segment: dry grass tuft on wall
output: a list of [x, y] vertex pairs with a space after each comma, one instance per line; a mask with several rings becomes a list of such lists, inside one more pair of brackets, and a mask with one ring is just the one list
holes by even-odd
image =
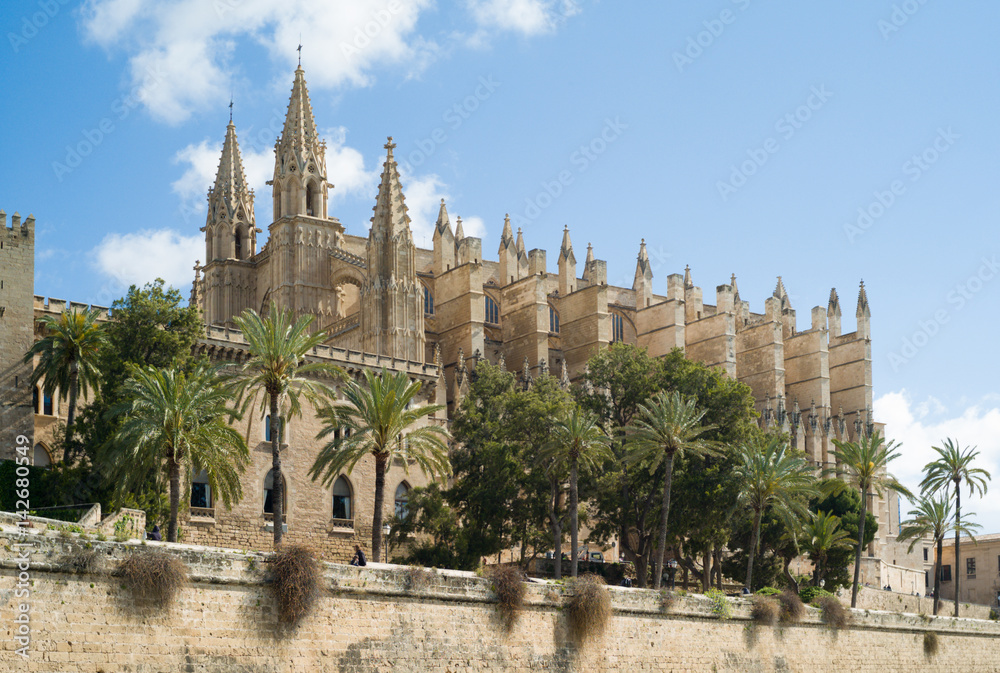
[[295, 625], [312, 610], [320, 594], [321, 580], [320, 565], [315, 555], [310, 549], [300, 546], [291, 546], [274, 553], [269, 562], [270, 589], [277, 605], [279, 621], [286, 624]]
[[776, 599], [766, 595], [756, 595], [751, 598], [752, 605], [751, 610], [751, 616], [754, 622], [760, 625], [768, 626], [772, 626], [777, 623], [782, 611], [781, 605]]
[[172, 603], [178, 591], [186, 584], [188, 576], [187, 567], [179, 559], [161, 552], [137, 552], [120, 562], [117, 566], [114, 575], [121, 578], [124, 586], [130, 593], [138, 605], [166, 608]]
[[775, 596], [781, 607], [780, 621], [787, 624], [800, 622], [805, 615], [805, 607], [802, 601], [796, 593], [787, 590]]
[[821, 596], [815, 600], [821, 610], [821, 620], [830, 627], [838, 630], [846, 627], [850, 621], [850, 615], [848, 611], [835, 596]]
[[571, 581], [572, 594], [567, 601], [566, 610], [571, 632], [579, 644], [603, 635], [612, 612], [610, 598], [602, 577], [590, 574], [585, 574]]
[[492, 589], [497, 598], [497, 604], [504, 630], [509, 631], [513, 628], [522, 609], [526, 593], [526, 586], [523, 573], [517, 566], [510, 565], [499, 567], [491, 573]]

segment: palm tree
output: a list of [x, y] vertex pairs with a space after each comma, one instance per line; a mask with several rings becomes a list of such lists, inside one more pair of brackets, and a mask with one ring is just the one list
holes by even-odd
[[801, 550], [807, 554], [814, 564], [813, 584], [819, 588], [828, 569], [827, 564], [830, 552], [850, 547], [848, 541], [851, 535], [840, 527], [840, 518], [830, 513], [820, 511], [812, 516], [801, 528]]
[[180, 505], [182, 472], [188, 476], [184, 484], [189, 488], [191, 474], [205, 471], [212, 491], [221, 496], [228, 508], [242, 497], [240, 477], [249, 460], [249, 451], [240, 433], [229, 425], [231, 394], [219, 376], [219, 369], [200, 366], [190, 373], [171, 369], [161, 370], [151, 367], [134, 370], [122, 389], [123, 402], [110, 410], [113, 415], [123, 417], [122, 424], [114, 436], [102, 450], [102, 463], [107, 465], [118, 489], [123, 492], [139, 484], [152, 473], [160, 478], [165, 471], [169, 482], [170, 516], [166, 540], [177, 542], [177, 522]]
[[961, 497], [961, 487], [963, 479], [967, 484], [970, 496], [977, 494], [985, 495], [990, 478], [990, 473], [984, 469], [972, 467], [973, 460], [980, 454], [974, 447], [960, 448], [957, 442], [949, 438], [943, 441], [944, 447], [931, 447], [940, 455], [937, 459], [924, 467], [925, 476], [920, 485], [923, 493], [931, 493], [943, 490], [947, 492], [954, 483], [955, 507], [955, 551], [956, 569], [954, 578], [955, 584], [955, 617], [959, 616], [960, 594], [960, 574], [959, 570], [960, 558]]
[[272, 301], [267, 318], [263, 318], [252, 309], [248, 309], [233, 320], [241, 330], [251, 355], [232, 376], [241, 413], [255, 405], [269, 414], [273, 486], [272, 494], [275, 548], [280, 545], [283, 532], [284, 512], [284, 485], [282, 476], [280, 447], [283, 437], [284, 422], [296, 416], [301, 416], [301, 399], [305, 400], [317, 407], [322, 396], [332, 395], [332, 388], [318, 377], [340, 377], [342, 371], [332, 364], [306, 361], [307, 354], [326, 339], [326, 332], [309, 333], [308, 329], [314, 317], [310, 315], [303, 316], [293, 323], [290, 311], [280, 310]]
[[421, 427], [413, 428], [418, 421], [439, 411], [444, 405], [412, 406], [413, 401], [421, 389], [420, 381], [411, 382], [404, 372], [391, 373], [383, 370], [379, 376], [365, 370], [365, 387], [352, 380], [343, 387], [344, 400], [322, 409], [319, 414], [324, 426], [317, 438], [334, 437], [321, 450], [309, 472], [314, 481], [321, 477], [323, 485], [329, 485], [344, 471], [350, 471], [365, 456], [370, 454], [375, 459], [375, 502], [372, 527], [372, 559], [380, 559], [385, 479], [386, 470], [393, 459], [400, 459], [406, 467], [413, 462], [428, 476], [446, 478], [452, 471], [447, 454], [450, 435], [446, 429], [432, 422]]
[[819, 494], [811, 465], [804, 456], [791, 450], [786, 439], [780, 435], [761, 435], [740, 445], [737, 450], [734, 477], [738, 485], [738, 503], [753, 512], [753, 525], [747, 565], [746, 587], [752, 591], [753, 566], [759, 543], [762, 515], [770, 507], [791, 531], [797, 530], [800, 522], [809, 517], [808, 499]]
[[[596, 417], [574, 405], [572, 411], [554, 424], [550, 441], [539, 453], [539, 460], [548, 463], [550, 470], [563, 470], [568, 466], [570, 493], [569, 512], [570, 516], [571, 552], [571, 577], [578, 577], [578, 538], [579, 534], [578, 515], [578, 476], [580, 468], [594, 469], [613, 457], [610, 447], [610, 439], [600, 426]], [[558, 555], [554, 561], [561, 567], [561, 560]]]
[[935, 568], [934, 599], [933, 611], [937, 616], [939, 608], [942, 555], [943, 541], [948, 532], [955, 530], [956, 534], [963, 533], [972, 538], [974, 528], [979, 528], [978, 524], [961, 524], [954, 518], [949, 495], [945, 493], [933, 497], [923, 493], [916, 501], [915, 508], [907, 512], [911, 518], [901, 523], [897, 540], [901, 542], [912, 540], [908, 550], [911, 552], [916, 544], [928, 536], [932, 537], [936, 547]]
[[697, 455], [714, 455], [719, 453], [714, 444], [700, 437], [715, 426], [703, 426], [699, 424], [706, 411], [696, 408], [696, 400], [686, 398], [676, 391], [669, 393], [660, 390], [647, 404], [640, 406], [631, 424], [626, 427], [626, 461], [633, 463], [646, 462], [652, 474], [662, 462], [666, 468], [658, 543], [654, 568], [654, 589], [660, 589], [666, 543], [674, 460], [677, 455], [687, 452]]
[[44, 316], [38, 320], [46, 335], [32, 346], [24, 356], [24, 362], [31, 365], [35, 355], [39, 355], [39, 363], [32, 373], [31, 384], [35, 385], [44, 377], [43, 392], [51, 397], [58, 390], [59, 400], [69, 399], [66, 430], [67, 441], [64, 458], [68, 463], [71, 458], [71, 434], [76, 412], [76, 407], [79, 394], [86, 396], [89, 390], [98, 388], [101, 378], [97, 363], [97, 357], [106, 340], [102, 326], [98, 321], [99, 311], [93, 310], [83, 312], [68, 309], [58, 316]]
[[900, 445], [892, 441], [886, 443], [882, 435], [877, 432], [870, 435], [863, 435], [856, 441], [833, 440], [837, 449], [829, 452], [836, 458], [837, 467], [826, 470], [824, 474], [832, 476], [841, 474], [845, 480], [829, 479], [823, 484], [831, 492], [838, 492], [849, 484], [857, 488], [861, 497], [861, 507], [856, 548], [851, 607], [856, 607], [860, 574], [861, 556], [865, 530], [869, 494], [881, 497], [888, 491], [893, 491], [911, 498], [910, 493], [897, 479], [887, 472], [888, 463], [900, 456], [899, 449]]

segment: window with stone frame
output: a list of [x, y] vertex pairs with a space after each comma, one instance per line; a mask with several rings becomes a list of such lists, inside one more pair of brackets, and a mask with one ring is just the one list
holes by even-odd
[[333, 485], [332, 494], [332, 518], [342, 525], [353, 525], [353, 501], [351, 488], [349, 483], [345, 476], [341, 475], [336, 480]]
[[485, 322], [488, 324], [499, 325], [499, 309], [498, 305], [490, 296], [486, 295], [485, 298]]
[[975, 577], [976, 573], [976, 561], [975, 557], [966, 557], [967, 577]]
[[[263, 487], [263, 513], [273, 515], [273, 470], [269, 470], [264, 480]], [[282, 474], [282, 483], [283, 487], [282, 492], [283, 512], [283, 516], [287, 521], [288, 515], [288, 492], [287, 481]]]
[[192, 516], [214, 516], [214, 506], [212, 490], [205, 469], [200, 472], [192, 476], [190, 504]]
[[394, 503], [394, 509], [395, 515], [398, 519], [403, 520], [407, 518], [409, 513], [408, 506], [408, 495], [410, 488], [408, 484], [404, 481], [399, 484], [395, 492]]

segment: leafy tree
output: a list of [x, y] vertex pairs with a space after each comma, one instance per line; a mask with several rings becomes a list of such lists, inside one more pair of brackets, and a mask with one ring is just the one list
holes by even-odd
[[[702, 436], [727, 448], [758, 432], [752, 394], [748, 386], [725, 376], [722, 372], [686, 358], [679, 348], [659, 358], [650, 357], [644, 348], [617, 343], [595, 355], [588, 363], [585, 386], [576, 391], [581, 405], [597, 413], [615, 440], [612, 446], [617, 460], [589, 483], [595, 516], [591, 529], [591, 539], [605, 541], [615, 537], [625, 558], [635, 564], [638, 586], [646, 586], [659, 529], [665, 465], [653, 471], [625, 463], [625, 427], [657, 391], [675, 391], [696, 400], [698, 408], [705, 411], [704, 424], [716, 426]], [[709, 457], [690, 455], [677, 458], [671, 488], [671, 508], [668, 521], [668, 539], [674, 541], [675, 553], [680, 549], [722, 548], [728, 539], [734, 494], [730, 477], [733, 462], [725, 456]], [[685, 568], [694, 568], [689, 558], [679, 558]]]
[[795, 530], [798, 522], [808, 516], [807, 499], [818, 494], [812, 468], [804, 457], [790, 449], [786, 438], [782, 435], [770, 435], [756, 441], [745, 442], [738, 448], [735, 474], [739, 488], [739, 504], [746, 507], [753, 512], [754, 520], [746, 574], [746, 586], [753, 591], [753, 560], [757, 550], [762, 515], [766, 509], [772, 509], [789, 530]]
[[981, 468], [972, 467], [972, 463], [979, 454], [974, 447], [959, 448], [958, 442], [949, 438], [943, 441], [944, 447], [932, 447], [938, 454], [938, 458], [925, 466], [925, 476], [921, 483], [921, 489], [924, 493], [943, 492], [947, 494], [954, 483], [955, 509], [955, 556], [956, 560], [955, 587], [955, 617], [959, 616], [960, 574], [958, 570], [960, 559], [961, 497], [961, 488], [963, 479], [968, 486], [970, 496], [977, 494], [985, 495], [991, 473]]
[[851, 539], [851, 534], [840, 526], [840, 519], [835, 515], [821, 510], [807, 519], [802, 526], [800, 533], [800, 546], [814, 564], [813, 585], [819, 587], [824, 580], [830, 565], [830, 555], [841, 549], [849, 549], [850, 545], [847, 541]]
[[[858, 539], [861, 502], [859, 494], [852, 489], [841, 489], [836, 492], [810, 502], [810, 510], [816, 513], [824, 513], [838, 517], [840, 528], [846, 532], [852, 541]], [[853, 565], [854, 551], [853, 545], [846, 548], [837, 547], [828, 551], [824, 574], [825, 588], [832, 591], [839, 587], [848, 587], [852, 583], [848, 570]], [[876, 517], [868, 511], [865, 515], [865, 530], [863, 547], [870, 545], [873, 541], [879, 526]], [[820, 493], [830, 492], [829, 484], [820, 483]]]
[[[581, 466], [586, 470], [595, 470], [605, 461], [613, 458], [608, 446], [609, 439], [597, 423], [597, 418], [575, 405], [571, 412], [557, 422], [554, 426], [551, 439], [539, 454], [539, 459], [561, 473], [564, 469], [568, 469], [569, 475], [570, 499], [569, 505], [571, 544], [571, 577], [578, 577], [578, 505], [579, 501], [578, 476]], [[560, 558], [556, 557], [557, 566], [561, 565]]]
[[98, 362], [99, 353], [106, 343], [105, 333], [98, 321], [99, 311], [93, 310], [82, 312], [72, 309], [68, 309], [58, 316], [44, 316], [37, 321], [42, 325], [45, 336], [34, 344], [24, 356], [24, 363], [32, 364], [35, 356], [39, 355], [39, 361], [32, 374], [31, 385], [36, 385], [40, 379], [44, 378], [43, 392], [50, 397], [58, 391], [60, 401], [68, 398], [69, 403], [66, 426], [67, 441], [63, 460], [69, 464], [74, 457], [72, 437], [78, 397], [82, 393], [85, 397], [91, 389], [97, 392], [101, 378]]
[[[303, 316], [293, 323], [290, 311], [280, 310], [272, 301], [267, 317], [262, 317], [252, 309], [248, 309], [233, 320], [242, 331], [251, 356], [231, 374], [241, 414], [255, 406], [269, 413], [270, 428], [278, 430], [271, 432], [271, 450], [272, 454], [274, 545], [279, 546], [282, 538], [284, 517], [284, 486], [281, 471], [280, 446], [284, 421], [302, 415], [301, 402], [305, 400], [317, 406], [322, 398], [333, 394], [331, 386], [319, 377], [340, 377], [342, 370], [328, 363], [306, 362], [306, 356], [311, 350], [325, 341], [326, 332], [309, 333], [308, 329], [314, 317], [310, 315]], [[377, 548], [373, 553], [374, 558], [378, 558]]]
[[[461, 525], [459, 514], [447, 501], [439, 484], [433, 482], [426, 487], [416, 487], [408, 493], [408, 512], [406, 517], [395, 516], [390, 519], [391, 527], [387, 544], [390, 550], [410, 543], [406, 554], [395, 559], [399, 562], [428, 567], [449, 568], [461, 570], [475, 570], [480, 564], [481, 555], [474, 549], [470, 549], [470, 537], [468, 528]], [[424, 534], [424, 538], [413, 543], [413, 537], [418, 534]]]
[[643, 463], [653, 473], [662, 462], [665, 468], [658, 543], [656, 553], [654, 577], [654, 588], [659, 589], [661, 583], [666, 544], [670, 502], [670, 494], [675, 456], [687, 452], [694, 454], [709, 455], [717, 452], [714, 446], [701, 437], [709, 428], [699, 424], [705, 412], [697, 408], [695, 399], [685, 399], [677, 390], [669, 394], [661, 391], [654, 396], [648, 404], [640, 406], [638, 413], [626, 430], [627, 461], [632, 464]]
[[323, 428], [317, 438], [333, 437], [321, 450], [310, 470], [313, 479], [322, 478], [324, 486], [331, 484], [342, 471], [350, 471], [364, 456], [371, 455], [375, 462], [375, 497], [372, 530], [372, 557], [380, 559], [384, 497], [385, 474], [391, 460], [398, 459], [406, 466], [415, 463], [426, 475], [443, 478], [450, 475], [451, 469], [447, 454], [450, 435], [446, 429], [432, 422], [420, 427], [413, 427], [422, 419], [440, 410], [442, 405], [411, 406], [421, 387], [421, 382], [411, 382], [406, 372], [389, 373], [385, 369], [377, 376], [365, 370], [365, 387], [350, 379], [343, 389], [345, 402], [336, 402], [320, 411]]
[[941, 569], [943, 540], [947, 533], [953, 530], [958, 534], [963, 533], [973, 538], [973, 529], [979, 528], [978, 524], [961, 524], [951, 509], [950, 499], [945, 495], [930, 496], [923, 493], [916, 501], [914, 509], [908, 511], [909, 519], [901, 523], [900, 530], [897, 540], [901, 542], [912, 540], [908, 551], [912, 551], [915, 545], [927, 537], [932, 537], [936, 547], [934, 597], [933, 611], [936, 616], [939, 610]]
[[838, 467], [824, 471], [829, 475], [842, 474], [845, 480], [833, 479], [824, 482], [824, 486], [831, 492], [835, 493], [848, 485], [856, 487], [861, 498], [861, 510], [855, 556], [854, 576], [852, 586], [852, 608], [856, 606], [860, 574], [861, 554], [864, 540], [868, 498], [870, 494], [882, 497], [885, 492], [892, 491], [909, 496], [909, 491], [887, 472], [888, 463], [902, 455], [898, 452], [899, 445], [891, 441], [887, 444], [881, 434], [876, 433], [871, 435], [863, 436], [856, 441], [833, 440], [837, 449], [830, 452], [836, 459]]
[[167, 541], [177, 542], [177, 523], [182, 492], [181, 475], [185, 474], [184, 491], [190, 488], [190, 474], [205, 471], [211, 488], [221, 496], [228, 508], [242, 497], [240, 477], [249, 460], [249, 451], [241, 435], [228, 424], [230, 393], [220, 380], [217, 368], [197, 368], [189, 374], [173, 369], [163, 370], [150, 367], [135, 370], [122, 391], [125, 401], [112, 410], [112, 414], [122, 418], [122, 425], [101, 456], [101, 462], [107, 465], [120, 490], [128, 491], [140, 484], [151, 473], [160, 475], [165, 471], [169, 480], [170, 510]]

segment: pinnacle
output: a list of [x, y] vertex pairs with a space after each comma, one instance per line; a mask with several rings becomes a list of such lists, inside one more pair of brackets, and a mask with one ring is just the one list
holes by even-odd
[[686, 289], [694, 287], [689, 264], [685, 266], [684, 282], [684, 286]]
[[516, 249], [518, 253], [525, 254], [525, 248], [522, 231], [520, 227], [517, 232], [516, 245]]
[[218, 170], [212, 194], [225, 199], [230, 212], [235, 211], [238, 200], [249, 198], [249, 194], [234, 124], [230, 123], [227, 128]]
[[573, 248], [568, 227], [568, 224], [564, 228], [562, 243], [560, 251], [560, 258], [568, 258], [572, 257], [575, 264], [575, 257], [573, 254]]
[[509, 213], [505, 214], [503, 232], [502, 230], [501, 243], [502, 247], [514, 241], [513, 240], [513, 235], [511, 226], [510, 221]]
[[587, 264], [593, 263], [595, 259], [592, 244], [588, 242], [587, 250], [587, 254], [585, 262]]
[[[372, 219], [372, 226], [370, 235], [374, 236], [378, 230], [392, 238], [404, 229], [409, 232], [410, 219], [407, 210], [396, 163], [391, 150], [395, 147], [390, 136], [385, 146], [387, 153], [386, 159], [381, 177], [376, 203], [373, 209], [375, 213]], [[441, 209], [447, 217], [443, 202]]]
[[304, 76], [304, 72], [300, 65], [296, 70], [284, 126], [279, 143], [279, 152], [291, 146], [300, 150], [310, 146], [318, 140], [316, 126]]
[[863, 280], [861, 280], [858, 296], [857, 314], [860, 315], [870, 312], [866, 289]]
[[737, 283], [737, 278], [734, 272], [731, 276], [731, 286], [733, 290], [734, 296], [739, 297], [739, 291]]
[[456, 241], [462, 241], [465, 237], [464, 230], [461, 216], [457, 216], [456, 230], [455, 235]]
[[832, 288], [831, 291], [828, 303], [828, 312], [831, 311], [839, 312], [840, 308], [839, 303], [839, 297], [837, 293], [836, 288]]
[[444, 198], [442, 197], [438, 217], [436, 223], [436, 230], [440, 233], [444, 233], [445, 228], [450, 228], [450, 222]]

